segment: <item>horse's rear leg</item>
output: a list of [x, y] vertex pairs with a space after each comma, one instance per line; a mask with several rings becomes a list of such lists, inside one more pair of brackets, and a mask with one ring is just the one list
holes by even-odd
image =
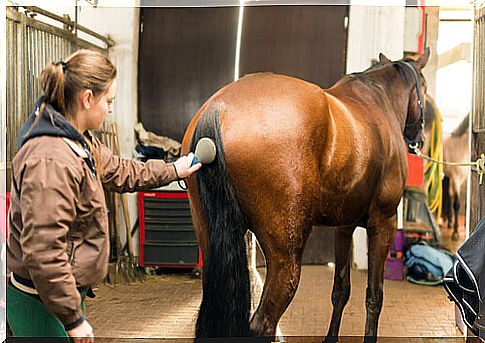
[[453, 199], [454, 222], [453, 227], [452, 240], [455, 241], [458, 239], [458, 226], [459, 228], [458, 218], [460, 206], [459, 195], [458, 191], [454, 196]]
[[372, 216], [371, 214], [367, 230], [369, 241], [369, 250], [368, 254], [369, 264], [368, 269], [368, 285], [366, 293], [366, 309], [365, 342], [376, 342], [378, 330], [378, 322], [382, 307], [383, 299], [383, 278], [385, 261], [397, 227], [397, 216], [387, 217], [379, 213]]
[[350, 282], [350, 250], [352, 239], [352, 235], [355, 228], [353, 225], [352, 227], [335, 229], [335, 259], [336, 263], [334, 275], [334, 281], [332, 295], [333, 314], [325, 342], [336, 342], [338, 337], [343, 310], [349, 300], [351, 287]]
[[262, 296], [260, 303], [250, 322], [250, 330], [256, 336], [275, 336], [277, 325], [281, 317], [296, 293], [299, 282], [301, 267], [301, 256], [286, 256], [280, 255], [277, 260], [267, 265], [267, 272], [266, 279]]
[[[282, 226], [266, 227], [263, 235], [258, 236], [258, 240], [265, 256], [267, 272], [262, 295], [259, 305], [250, 322], [250, 328], [252, 333], [257, 336], [275, 336], [277, 326], [281, 317], [296, 293], [300, 278], [302, 253], [306, 240], [311, 229], [311, 224], [307, 223], [300, 225], [292, 226], [299, 221], [295, 221], [291, 218], [285, 218], [287, 223], [292, 223], [291, 228], [285, 227], [283, 223], [279, 223]], [[276, 230], [277, 227], [284, 227], [284, 230]]]

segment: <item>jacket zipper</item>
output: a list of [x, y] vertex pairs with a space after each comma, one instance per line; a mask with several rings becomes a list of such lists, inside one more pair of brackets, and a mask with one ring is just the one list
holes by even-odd
[[69, 258], [69, 263], [74, 266], [76, 265], [75, 252], [79, 245], [75, 245], [74, 241], [73, 243], [72, 241], [72, 245], [71, 252]]

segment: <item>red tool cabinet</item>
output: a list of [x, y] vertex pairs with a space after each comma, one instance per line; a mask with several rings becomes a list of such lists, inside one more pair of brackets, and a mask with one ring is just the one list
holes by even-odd
[[153, 191], [151, 192], [142, 192], [138, 193], [138, 199], [140, 230], [140, 266], [148, 266], [182, 268], [194, 268], [198, 270], [202, 267], [202, 259], [200, 250], [198, 246], [191, 217], [188, 196], [185, 191]]

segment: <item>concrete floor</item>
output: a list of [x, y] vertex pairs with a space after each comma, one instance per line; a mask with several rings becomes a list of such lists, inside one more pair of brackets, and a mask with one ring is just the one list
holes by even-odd
[[[97, 337], [115, 338], [191, 338], [194, 334], [194, 328], [197, 312], [201, 297], [201, 280], [192, 278], [189, 274], [177, 273], [146, 277], [144, 283], [126, 284], [118, 284], [114, 286], [102, 285], [96, 290], [97, 298], [87, 300], [87, 318], [93, 327]], [[460, 337], [461, 333], [454, 326], [454, 306], [447, 298], [442, 288], [416, 285], [405, 281], [386, 281], [384, 287], [384, 305], [380, 320], [379, 335], [393, 342], [399, 337], [408, 343], [410, 337]], [[302, 270], [302, 278], [296, 295], [280, 322], [281, 331], [286, 339], [292, 336], [305, 336], [319, 340], [326, 332], [330, 320], [331, 310], [330, 298], [333, 276], [333, 268], [326, 266], [304, 266]], [[351, 336], [344, 341], [352, 342], [352, 337], [363, 335], [365, 318], [365, 301], [366, 273], [361, 271], [352, 271], [352, 291], [349, 303], [345, 309], [341, 331], [341, 336]], [[254, 286], [253, 291], [259, 294], [259, 287]], [[452, 339], [448, 342], [461, 341]], [[264, 269], [259, 271], [264, 275]]]
[[451, 238], [453, 231], [451, 228], [441, 227], [440, 231], [441, 233], [441, 246], [453, 253], [455, 253], [463, 243], [466, 237], [466, 233], [464, 224], [465, 218], [460, 215], [459, 220], [460, 225], [458, 229], [458, 238], [455, 242]]
[[[198, 307], [201, 300], [201, 280], [192, 278], [191, 274], [173, 270], [166, 270], [163, 274], [146, 276], [143, 282], [128, 284], [102, 285], [96, 290], [97, 298], [87, 300], [86, 315], [93, 328], [98, 342], [132, 342], [135, 337], [137, 342], [152, 342], [160, 340], [164, 342], [193, 342], [194, 330]], [[445, 292], [441, 286], [433, 287], [417, 285], [404, 281], [384, 280], [384, 304], [380, 319], [379, 334], [379, 342], [464, 342], [463, 336], [455, 325], [454, 304], [448, 300]], [[329, 325], [332, 308], [330, 299], [333, 280], [333, 268], [328, 266], [303, 266], [300, 284], [294, 299], [280, 321], [281, 332], [287, 342], [321, 342]], [[365, 294], [367, 275], [365, 271], [351, 270], [352, 287], [351, 296], [343, 317], [341, 331], [341, 342], [361, 342], [365, 321]], [[458, 241], [451, 241], [451, 230], [442, 229], [443, 245], [454, 253], [465, 239], [465, 231], [461, 227]], [[253, 309], [257, 306], [262, 291], [253, 277], [252, 283]], [[259, 272], [264, 280], [265, 268], [258, 268]]]

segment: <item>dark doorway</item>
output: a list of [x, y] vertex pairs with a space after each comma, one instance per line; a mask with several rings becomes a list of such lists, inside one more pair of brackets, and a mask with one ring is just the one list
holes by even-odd
[[192, 117], [201, 105], [217, 90], [234, 79], [234, 68], [239, 7], [185, 8], [161, 8], [141, 8], [139, 55], [138, 97], [139, 119], [146, 129], [181, 142], [186, 128]]
[[240, 75], [263, 71], [283, 74], [300, 78], [326, 88], [330, 87], [345, 74], [345, 57], [347, 38], [345, 23], [348, 12], [348, 6], [251, 6], [245, 8], [243, 32], [241, 46]]

